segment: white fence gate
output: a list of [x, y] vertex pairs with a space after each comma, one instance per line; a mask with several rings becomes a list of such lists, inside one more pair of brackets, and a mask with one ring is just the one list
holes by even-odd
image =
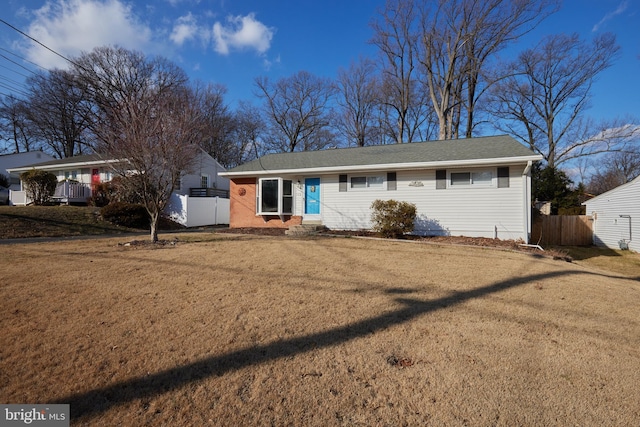
[[230, 200], [225, 198], [215, 197], [192, 197], [185, 195], [179, 195], [174, 193], [171, 198], [168, 206], [166, 212], [171, 219], [187, 227], [193, 227], [224, 224], [229, 224], [230, 214]]

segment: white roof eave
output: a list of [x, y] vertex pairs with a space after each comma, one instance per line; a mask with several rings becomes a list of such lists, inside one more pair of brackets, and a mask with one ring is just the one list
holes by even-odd
[[543, 160], [541, 155], [483, 159], [458, 160], [444, 161], [399, 163], [366, 165], [339, 166], [308, 168], [288, 169], [253, 171], [229, 172], [220, 172], [218, 175], [225, 177], [245, 177], [271, 175], [316, 174], [323, 174], [341, 172], [362, 172], [380, 170], [407, 170], [462, 167], [525, 163], [529, 161], [534, 161]]
[[70, 163], [62, 163], [46, 165], [38, 165], [38, 164], [27, 166], [12, 168], [6, 170], [10, 173], [21, 172], [25, 172], [33, 169], [44, 170], [60, 170], [65, 169], [92, 166], [106, 166], [110, 164], [120, 162], [120, 160], [95, 160], [93, 161], [80, 162]]

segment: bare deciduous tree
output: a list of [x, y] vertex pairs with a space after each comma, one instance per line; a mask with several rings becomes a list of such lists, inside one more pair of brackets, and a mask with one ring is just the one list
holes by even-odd
[[227, 168], [233, 162], [230, 157], [235, 145], [232, 135], [233, 129], [233, 116], [224, 102], [224, 97], [227, 88], [219, 84], [212, 84], [204, 85], [198, 84], [194, 90], [197, 92], [197, 98], [206, 129], [203, 136], [203, 140], [200, 145], [209, 154]]
[[268, 134], [265, 139], [269, 149], [273, 151], [292, 152], [323, 148], [329, 144], [333, 143], [333, 138], [326, 137], [330, 123], [329, 102], [333, 95], [333, 86], [328, 79], [321, 78], [305, 71], [300, 71], [289, 77], [281, 78], [273, 84], [267, 77], [260, 77], [255, 80], [258, 91], [256, 95], [264, 101], [264, 110], [267, 121]]
[[339, 108], [336, 119], [336, 126], [342, 134], [346, 137], [348, 145], [363, 146], [377, 143], [379, 129], [375, 120], [378, 100], [379, 82], [376, 76], [374, 62], [368, 59], [362, 59], [358, 62], [351, 64], [348, 69], [339, 69], [336, 83], [339, 96], [337, 102]]
[[590, 89], [598, 74], [611, 65], [619, 49], [612, 34], [606, 33], [596, 37], [591, 44], [584, 42], [576, 35], [561, 34], [547, 37], [536, 48], [524, 51], [515, 62], [508, 64], [507, 77], [492, 88], [493, 113], [501, 120], [496, 127], [515, 136], [543, 156], [549, 167], [554, 168], [569, 160], [611, 150], [628, 136], [629, 127], [611, 125], [609, 130], [601, 126], [597, 128], [583, 116], [589, 105]]
[[[380, 14], [381, 20], [372, 22], [374, 33], [372, 43], [377, 46], [380, 52], [382, 75], [379, 99], [382, 116], [382, 128], [397, 143], [412, 142], [417, 128], [416, 117], [419, 123], [423, 120], [416, 112], [426, 104], [420, 99], [422, 91], [417, 90], [417, 62], [418, 34], [415, 27], [416, 23], [416, 8], [413, 1], [398, 0], [400, 1], [388, 1]], [[413, 115], [409, 112], [413, 108]]]
[[42, 142], [47, 150], [53, 152], [58, 158], [66, 158], [83, 153], [89, 145], [89, 134], [87, 130], [89, 126], [89, 117], [85, 114], [86, 110], [81, 106], [87, 98], [83, 92], [81, 86], [76, 84], [74, 74], [69, 71], [56, 69], [45, 73], [38, 74], [26, 80], [29, 87], [29, 95], [26, 104], [29, 132]]
[[25, 101], [12, 96], [5, 96], [0, 103], [0, 138], [10, 143], [3, 148], [7, 151], [16, 153], [32, 151], [38, 149], [37, 141], [30, 131], [27, 115], [27, 109]]
[[234, 115], [232, 136], [235, 142], [229, 155], [230, 161], [228, 167], [236, 166], [257, 158], [262, 154], [261, 141], [261, 137], [265, 129], [265, 125], [259, 110], [257, 107], [245, 101], [241, 101]]
[[622, 151], [610, 153], [598, 161], [597, 172], [591, 176], [587, 184], [587, 191], [593, 194], [600, 194], [610, 190], [628, 182], [640, 176], [640, 147], [635, 147], [626, 151]]
[[479, 97], [482, 92], [480, 88], [482, 72], [489, 58], [508, 44], [530, 30], [553, 10], [550, 6], [554, 1], [523, 0], [519, 1], [501, 0], [478, 1], [474, 0], [436, 0], [425, 4], [421, 11], [420, 21], [421, 25], [419, 61], [422, 66], [421, 71], [429, 96], [438, 119], [439, 139], [459, 138], [461, 121], [466, 117], [465, 135], [471, 138], [473, 130], [475, 110]]
[[129, 51], [123, 48], [101, 47], [77, 59], [75, 69], [92, 98], [94, 116], [92, 129], [97, 139], [96, 149], [99, 153], [120, 161], [113, 165], [115, 172], [136, 189], [150, 216], [151, 224], [151, 241], [157, 241], [158, 220], [182, 174], [191, 170], [202, 139], [204, 121], [193, 91], [187, 85], [187, 78], [183, 71], [165, 59], [159, 58], [149, 60], [140, 53]]
[[[439, 140], [460, 137], [461, 124], [465, 123], [464, 135], [470, 137], [476, 124], [475, 115], [479, 99], [490, 82], [482, 80], [483, 72], [492, 56], [514, 40], [531, 29], [555, 9], [556, 0], [489, 0], [485, 1], [469, 0], [434, 0], [423, 2], [412, 0], [389, 0], [381, 14], [381, 21], [373, 24], [375, 35], [373, 41], [380, 49], [384, 63], [384, 81], [387, 88], [387, 102], [394, 107], [398, 118], [397, 143], [401, 141], [408, 124], [419, 120], [423, 124], [430, 120], [430, 114], [434, 113], [437, 119]], [[416, 105], [431, 106], [417, 114]]]

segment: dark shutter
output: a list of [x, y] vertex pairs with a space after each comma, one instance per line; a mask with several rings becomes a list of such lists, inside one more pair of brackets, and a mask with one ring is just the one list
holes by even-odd
[[509, 167], [498, 167], [497, 170], [498, 184], [498, 188], [508, 188], [509, 186]]
[[396, 176], [396, 172], [388, 172], [387, 175], [387, 190], [395, 190], [397, 189]]
[[446, 189], [446, 170], [436, 170], [436, 189]]
[[346, 192], [347, 190], [347, 183], [348, 183], [347, 179], [347, 175], [346, 174], [344, 175], [339, 175], [339, 192]]

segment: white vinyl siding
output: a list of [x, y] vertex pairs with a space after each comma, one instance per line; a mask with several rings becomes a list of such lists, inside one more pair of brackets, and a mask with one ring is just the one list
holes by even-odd
[[[500, 188], [494, 183], [490, 186], [472, 186], [441, 189], [436, 190], [436, 170], [408, 171], [397, 171], [396, 176], [396, 190], [392, 192], [387, 191], [385, 186], [379, 189], [367, 189], [367, 191], [339, 191], [339, 174], [322, 177], [323, 206], [322, 221], [326, 227], [336, 229], [367, 229], [371, 227], [371, 204], [375, 199], [407, 201], [416, 204], [418, 216], [416, 223], [415, 234], [430, 235], [463, 235], [473, 237], [497, 237], [501, 239], [526, 239], [523, 234], [525, 229], [524, 218], [525, 200], [522, 175], [525, 165], [510, 165], [509, 170], [510, 187]], [[490, 169], [492, 174], [492, 181], [496, 180], [496, 168], [485, 168], [469, 168], [460, 171], [471, 173], [483, 173]], [[457, 171], [452, 168], [448, 173]]]
[[[632, 240], [627, 244], [632, 251], [640, 252], [640, 177], [631, 182], [612, 190], [586, 202], [586, 214], [593, 217], [594, 244], [608, 247], [612, 249], [620, 249], [619, 240]], [[631, 237], [629, 225], [629, 216], [631, 220]]]

